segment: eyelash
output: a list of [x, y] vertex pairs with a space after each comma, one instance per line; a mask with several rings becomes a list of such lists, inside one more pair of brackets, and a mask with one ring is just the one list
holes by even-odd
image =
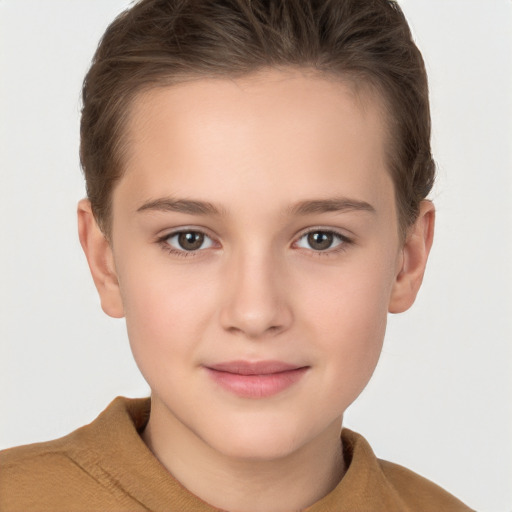
[[[333, 249], [329, 249], [317, 251], [313, 249], [308, 249], [316, 256], [321, 256], [326, 257], [333, 256], [345, 251], [348, 247], [354, 243], [352, 239], [341, 233], [331, 229], [312, 228], [300, 234], [294, 243], [297, 243], [298, 241], [312, 233], [320, 233], [332, 235], [341, 242]], [[169, 244], [168, 240], [173, 237], [185, 233], [196, 233], [201, 234], [210, 239], [213, 240], [207, 233], [199, 229], [183, 229], [168, 233], [157, 239], [157, 243], [168, 253], [174, 256], [182, 257], [184, 258], [197, 256], [201, 251], [201, 249], [193, 250], [189, 251], [185, 250], [178, 250], [174, 248]]]
[[332, 235], [333, 237], [338, 239], [340, 243], [333, 248], [329, 248], [325, 250], [318, 250], [308, 249], [316, 256], [327, 257], [331, 257], [339, 254], [347, 250], [349, 246], [354, 243], [353, 239], [352, 239], [341, 233], [335, 230], [318, 227], [314, 227], [309, 229], [304, 232], [297, 238], [295, 243], [312, 233], [320, 233]]
[[182, 229], [168, 233], [163, 236], [158, 238], [157, 242], [162, 248], [164, 250], [171, 255], [185, 258], [190, 257], [196, 257], [201, 250], [200, 249], [191, 251], [184, 250], [178, 250], [174, 248], [169, 244], [168, 240], [173, 237], [179, 235], [183, 233], [196, 233], [201, 234], [210, 239], [213, 240], [207, 233], [199, 229]]

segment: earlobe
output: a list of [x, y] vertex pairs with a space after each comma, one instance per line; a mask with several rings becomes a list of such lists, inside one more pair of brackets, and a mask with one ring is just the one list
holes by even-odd
[[417, 220], [411, 227], [409, 231], [404, 245], [402, 249], [401, 264], [396, 276], [390, 300], [388, 309], [390, 313], [400, 313], [410, 308], [414, 302], [417, 294], [421, 285], [433, 239], [435, 219], [435, 208], [431, 201], [425, 200], [420, 203], [420, 211]]
[[94, 282], [99, 294], [103, 311], [111, 317], [120, 318], [124, 316], [124, 312], [121, 297], [118, 280], [115, 268], [111, 245], [99, 227], [92, 212], [90, 201], [85, 198], [78, 203], [77, 211], [78, 219], [78, 229], [80, 242], [86, 256]]

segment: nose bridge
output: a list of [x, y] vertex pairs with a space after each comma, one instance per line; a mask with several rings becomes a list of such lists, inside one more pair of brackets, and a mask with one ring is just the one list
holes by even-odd
[[232, 332], [243, 332], [247, 337], [256, 338], [271, 333], [277, 333], [287, 328], [291, 322], [292, 316], [288, 301], [282, 266], [279, 255], [273, 252], [271, 247], [256, 243], [247, 243], [233, 251], [232, 255], [226, 263], [225, 286], [225, 294], [221, 315], [221, 322], [224, 328]]

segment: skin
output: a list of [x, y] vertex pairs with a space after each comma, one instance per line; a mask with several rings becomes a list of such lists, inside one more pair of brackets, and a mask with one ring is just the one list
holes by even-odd
[[[113, 215], [110, 241], [99, 230], [87, 200], [79, 202], [79, 235], [106, 313], [114, 317], [125, 316], [133, 354], [152, 391], [152, 413], [142, 438], [160, 461], [189, 490], [212, 505], [229, 511], [275, 512], [305, 508], [335, 488], [345, 470], [340, 439], [343, 413], [368, 383], [381, 352], [388, 312], [402, 312], [412, 305], [422, 279], [433, 236], [434, 207], [426, 200], [404, 244], [400, 242], [393, 185], [385, 165], [386, 130], [378, 98], [355, 92], [351, 86], [299, 71], [267, 70], [240, 80], [204, 79], [142, 93], [134, 102], [127, 128], [129, 143], [125, 172], [112, 194]], [[204, 366], [231, 360], [277, 360], [308, 368], [298, 382], [267, 398], [241, 397], [217, 385]], [[207, 234], [199, 250], [185, 252], [174, 233], [179, 229]], [[176, 199], [213, 203], [218, 212], [177, 211]], [[321, 250], [304, 232], [313, 229], [320, 238], [333, 231], [332, 246]], [[341, 209], [297, 208], [297, 203], [327, 200]]]

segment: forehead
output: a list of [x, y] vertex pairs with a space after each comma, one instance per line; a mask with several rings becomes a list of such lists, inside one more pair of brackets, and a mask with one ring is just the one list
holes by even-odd
[[262, 197], [282, 188], [282, 199], [292, 194], [296, 200], [332, 195], [333, 186], [340, 185], [339, 195], [345, 195], [343, 190], [366, 196], [362, 200], [377, 202], [382, 185], [390, 180], [385, 168], [385, 130], [379, 100], [367, 92], [359, 91], [349, 82], [331, 80], [303, 71], [266, 70], [238, 79], [203, 78], [167, 87], [155, 88], [140, 94], [134, 101], [127, 125], [127, 147], [125, 171], [120, 188], [131, 183], [133, 189], [146, 194], [146, 200], [167, 194], [190, 195], [192, 186], [195, 192], [229, 202], [246, 194]]

